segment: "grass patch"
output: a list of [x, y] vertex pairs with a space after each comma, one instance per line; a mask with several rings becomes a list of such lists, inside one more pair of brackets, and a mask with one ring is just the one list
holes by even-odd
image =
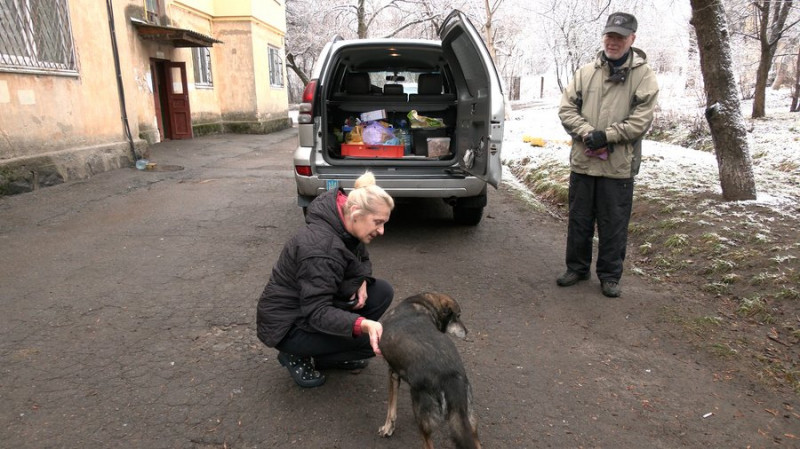
[[737, 351], [726, 344], [720, 343], [715, 343], [710, 346], [710, 351], [717, 356], [723, 358], [733, 358], [738, 356], [738, 351]]
[[743, 298], [735, 312], [740, 316], [750, 318], [755, 320], [762, 324], [772, 324], [775, 320], [770, 311], [766, 301], [761, 297], [757, 295], [748, 298]]
[[775, 169], [783, 172], [792, 173], [800, 169], [800, 164], [794, 161], [789, 160], [785, 160], [775, 165]]
[[782, 287], [776, 294], [776, 298], [782, 300], [796, 300], [800, 299], [800, 290], [794, 287]]
[[680, 217], [673, 217], [659, 222], [659, 227], [666, 230], [671, 230], [676, 228], [686, 223], [688, 221], [684, 218]]
[[703, 285], [701, 288], [702, 291], [716, 295], [724, 295], [729, 293], [731, 288], [730, 285], [726, 284], [722, 282], [713, 282]]
[[666, 247], [673, 248], [678, 248], [687, 246], [689, 242], [690, 237], [686, 234], [674, 234], [667, 238], [667, 239], [664, 243]]
[[736, 263], [730, 260], [722, 259], [714, 259], [711, 263], [703, 272], [705, 274], [714, 274], [727, 273], [731, 271], [737, 267]]

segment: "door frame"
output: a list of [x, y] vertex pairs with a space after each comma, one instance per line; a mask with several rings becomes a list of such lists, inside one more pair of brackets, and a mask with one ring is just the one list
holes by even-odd
[[186, 73], [186, 63], [154, 58], [150, 58], [151, 74], [153, 81], [153, 97], [155, 113], [158, 130], [162, 140], [192, 139], [192, 135], [191, 114]]

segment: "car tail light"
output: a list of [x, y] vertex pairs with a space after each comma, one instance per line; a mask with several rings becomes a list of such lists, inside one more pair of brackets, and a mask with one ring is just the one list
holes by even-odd
[[297, 165], [299, 166], [295, 166], [296, 173], [301, 176], [311, 177], [312, 173], [311, 168], [310, 166], [305, 166]]
[[303, 124], [313, 123], [313, 117], [312, 115], [314, 99], [318, 80], [314, 79], [309, 81], [304, 90], [302, 97], [302, 102], [299, 107], [298, 119], [298, 123]]

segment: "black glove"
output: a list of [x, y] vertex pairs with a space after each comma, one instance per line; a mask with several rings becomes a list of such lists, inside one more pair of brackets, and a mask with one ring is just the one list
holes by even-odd
[[602, 131], [595, 130], [587, 134], [583, 139], [584, 144], [591, 150], [596, 150], [607, 146], [608, 143], [606, 133]]

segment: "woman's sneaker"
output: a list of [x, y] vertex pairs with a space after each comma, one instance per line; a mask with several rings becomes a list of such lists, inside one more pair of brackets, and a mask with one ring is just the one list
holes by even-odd
[[315, 369], [314, 365], [310, 357], [301, 357], [279, 351], [278, 360], [281, 365], [287, 368], [292, 378], [300, 387], [307, 388], [317, 387], [323, 385], [326, 379], [324, 375]]

